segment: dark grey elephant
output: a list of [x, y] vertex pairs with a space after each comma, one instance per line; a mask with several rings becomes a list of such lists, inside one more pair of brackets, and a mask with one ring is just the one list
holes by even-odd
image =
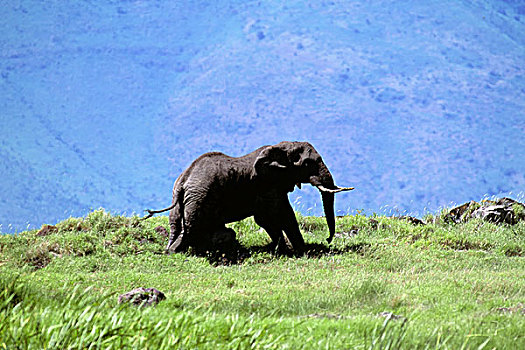
[[217, 152], [207, 153], [199, 157], [179, 176], [174, 185], [172, 206], [161, 210], [148, 210], [149, 216], [169, 210], [170, 234], [167, 248], [169, 252], [185, 251], [190, 245], [199, 250], [213, 250], [217, 235], [234, 235], [231, 229], [226, 228], [225, 224], [253, 216], [257, 224], [267, 231], [275, 248], [286, 249], [283, 230], [295, 251], [300, 252], [304, 249], [304, 242], [293, 210], [286, 194], [293, 191], [296, 185], [300, 188], [302, 183], [308, 183], [318, 188], [321, 192], [324, 210], [329, 230], [328, 242], [331, 242], [335, 232], [334, 193], [354, 189], [335, 186], [332, 176], [319, 154], [312, 145], [306, 142], [283, 142], [272, 146], [264, 146], [246, 155], [239, 157], [232, 157]]

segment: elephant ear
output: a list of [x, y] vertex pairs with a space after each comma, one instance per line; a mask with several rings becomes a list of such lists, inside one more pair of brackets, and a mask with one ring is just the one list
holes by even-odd
[[259, 175], [265, 175], [280, 172], [289, 168], [290, 164], [287, 158], [287, 153], [282, 149], [276, 146], [268, 146], [261, 151], [259, 155], [256, 159], [254, 163], [255, 172]]

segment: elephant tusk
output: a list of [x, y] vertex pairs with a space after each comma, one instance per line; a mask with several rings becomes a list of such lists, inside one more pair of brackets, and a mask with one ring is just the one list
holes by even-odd
[[281, 164], [276, 161], [274, 161], [270, 163], [269, 166], [275, 168], [285, 169], [287, 168], [286, 166]]
[[349, 191], [354, 189], [354, 187], [340, 187], [336, 186], [336, 189], [329, 189], [321, 185], [318, 185], [317, 187], [320, 191], [325, 192], [332, 193], [336, 193], [344, 191]]

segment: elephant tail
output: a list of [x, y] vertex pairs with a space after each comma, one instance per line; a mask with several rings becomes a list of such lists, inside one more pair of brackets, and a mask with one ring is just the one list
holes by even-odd
[[[182, 197], [181, 194], [181, 188], [177, 187], [174, 191], [173, 202], [171, 206], [158, 210], [152, 210], [148, 209], [144, 210], [149, 214], [141, 219], [145, 220], [151, 217], [156, 214], [164, 212], [171, 210], [176, 207], [179, 203], [179, 199], [183, 198]], [[180, 202], [182, 202], [181, 199]]]
[[147, 209], [144, 211], [148, 213], [149, 214], [141, 219], [144, 220], [145, 220], [149, 218], [158, 213], [160, 213], [165, 212], [174, 208], [174, 207], [179, 203], [175, 202], [170, 206], [159, 210], [153, 210]]

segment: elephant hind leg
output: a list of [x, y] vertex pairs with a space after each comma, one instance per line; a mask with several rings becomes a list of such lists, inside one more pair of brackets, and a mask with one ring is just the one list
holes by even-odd
[[167, 250], [170, 252], [182, 252], [188, 249], [190, 246], [194, 248], [197, 253], [203, 253], [217, 251], [228, 251], [233, 249], [239, 245], [236, 239], [236, 234], [234, 230], [230, 228], [222, 227], [223, 228], [209, 230], [201, 230], [189, 229], [181, 234], [168, 246]]
[[180, 239], [178, 243], [179, 244], [175, 244], [180, 237], [181, 239], [184, 234], [183, 231], [183, 223], [181, 209], [178, 201], [172, 210], [171, 210], [169, 214], [170, 231], [169, 240], [165, 250], [170, 251], [168, 252], [181, 251], [176, 249], [180, 244]]
[[170, 238], [170, 240], [167, 247], [166, 246], [166, 250], [168, 253], [172, 253], [183, 252], [188, 249], [189, 245], [187, 241], [187, 240], [184, 239], [184, 233], [181, 233], [173, 242]]
[[200, 210], [192, 210], [186, 205], [186, 212], [183, 219], [184, 225], [181, 225], [181, 221], [177, 211], [170, 218], [170, 222], [171, 234], [167, 249], [168, 252], [179, 252], [186, 251], [190, 246], [197, 252], [213, 251], [218, 249], [235, 239], [235, 233], [232, 229], [226, 228], [224, 224], [215, 216], [209, 215], [205, 215], [208, 211], [201, 207]]

